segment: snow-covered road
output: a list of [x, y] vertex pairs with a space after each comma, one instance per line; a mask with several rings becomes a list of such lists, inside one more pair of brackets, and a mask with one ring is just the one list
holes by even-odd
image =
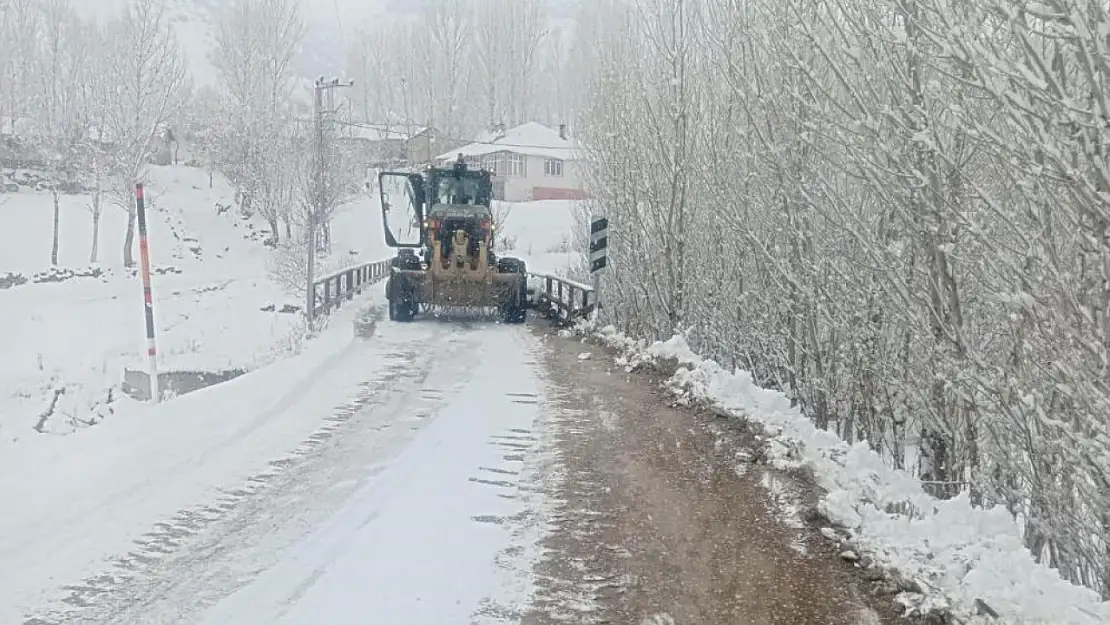
[[[25, 519], [53, 519], [49, 524], [0, 527], [0, 577], [27, 581], [12, 592], [23, 601], [47, 579], [62, 591], [38, 596], [52, 607], [24, 612], [24, 623], [232, 624], [409, 622], [424, 623], [498, 622], [528, 601], [530, 571], [543, 525], [542, 500], [533, 490], [542, 481], [545, 414], [535, 352], [539, 342], [528, 328], [479, 323], [426, 321], [407, 324], [382, 323], [371, 340], [353, 343], [295, 389], [280, 410], [252, 418], [152, 471], [144, 478], [113, 486], [82, 479], [64, 508], [43, 503]], [[152, 524], [136, 544], [90, 566], [97, 540], [119, 545], [109, 527], [130, 514], [154, 515], [143, 504], [175, 489], [189, 493], [192, 504]], [[270, 467], [237, 484], [223, 484], [220, 494], [196, 486], [196, 474], [228, 475], [226, 462], [238, 454], [257, 455], [264, 444], [272, 445]], [[283, 448], [268, 429], [290, 428], [298, 410], [305, 421], [319, 423], [297, 448]], [[326, 409], [312, 387], [325, 386], [334, 397], [342, 384], [351, 385], [350, 400], [322, 419], [316, 413]], [[81, 570], [84, 582], [64, 577]]]
[[[124, 414], [74, 436], [32, 438], [0, 458], [0, 625], [332, 625], [380, 623], [485, 625], [591, 623], [725, 623], [741, 617], [753, 625], [901, 625], [894, 611], [816, 530], [803, 524], [804, 485], [762, 467], [746, 431], [723, 426], [715, 416], [675, 407], [656, 386], [623, 371], [601, 348], [542, 331], [541, 326], [421, 319], [409, 324], [380, 322], [368, 338], [351, 330], [357, 306], [335, 312], [332, 326], [295, 357], [132, 416]], [[762, 483], [790, 483], [772, 499]]]
[[203, 622], [207, 625], [346, 623], [464, 623], [490, 602], [506, 600], [489, 594], [507, 591], [529, 571], [511, 566], [506, 549], [529, 547], [527, 531], [514, 546], [509, 527], [522, 531], [530, 510], [519, 480], [538, 441], [535, 433], [543, 424], [531, 345], [536, 340], [521, 327], [484, 326], [453, 332], [434, 353], [443, 358], [418, 385], [411, 385], [407, 397], [418, 398], [390, 411], [403, 419], [430, 419], [430, 423], [372, 479], [365, 480], [345, 507], [268, 571], [214, 609]]

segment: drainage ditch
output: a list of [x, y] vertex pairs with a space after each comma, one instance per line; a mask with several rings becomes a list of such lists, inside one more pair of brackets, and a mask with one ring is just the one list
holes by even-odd
[[[205, 388], [229, 381], [246, 373], [245, 369], [229, 369], [222, 371], [170, 371], [158, 373], [158, 382], [160, 393], [162, 399], [179, 396]], [[120, 389], [127, 395], [138, 401], [147, 401], [151, 400], [150, 391], [150, 376], [148, 372], [139, 370], [125, 369], [124, 380]]]

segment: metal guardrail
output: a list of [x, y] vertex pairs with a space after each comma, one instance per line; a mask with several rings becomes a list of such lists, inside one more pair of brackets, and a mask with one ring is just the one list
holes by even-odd
[[590, 315], [598, 304], [594, 287], [573, 280], [544, 273], [528, 273], [529, 278], [542, 285], [534, 291], [533, 306], [536, 311], [550, 319], [563, 323], [569, 323], [576, 319]]
[[[566, 278], [544, 273], [528, 273], [530, 283], [539, 283], [539, 288], [530, 286], [533, 293], [532, 306], [539, 314], [559, 323], [568, 323], [591, 314], [597, 305], [594, 287]], [[314, 281], [315, 300], [313, 320], [329, 313], [364, 290], [367, 286], [377, 283], [389, 276], [391, 269], [391, 257], [350, 267], [325, 275]]]
[[351, 300], [356, 294], [360, 294], [366, 286], [376, 283], [389, 276], [391, 259], [384, 260], [372, 261], [337, 271], [326, 275], [313, 282], [315, 294], [312, 318], [315, 319], [330, 312], [341, 305], [344, 301]]

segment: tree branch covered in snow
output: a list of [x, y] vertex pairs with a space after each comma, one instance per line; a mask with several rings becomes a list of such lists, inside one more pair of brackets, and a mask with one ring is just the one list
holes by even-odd
[[[0, 7], [0, 84], [5, 85], [0, 100], [0, 136], [5, 144], [0, 154], [16, 163], [46, 171], [55, 199], [55, 235], [52, 242], [51, 261], [58, 260], [58, 193], [84, 183], [89, 173], [105, 198], [129, 212], [123, 255], [126, 264], [132, 264], [134, 184], [142, 179], [161, 138], [184, 103], [189, 84], [174, 33], [169, 22], [165, 0], [130, 0], [103, 25], [81, 17], [70, 0], [13, 0]], [[90, 258], [97, 259], [100, 192], [93, 211], [94, 237]]]
[[313, 129], [300, 125], [294, 128], [293, 146], [301, 148], [271, 155], [274, 177], [262, 181], [262, 196], [278, 203], [284, 212], [285, 238], [275, 246], [275, 252], [268, 262], [271, 277], [291, 294], [303, 296], [307, 281], [308, 234], [309, 223], [314, 224], [315, 239], [314, 252], [317, 256], [316, 275], [323, 275], [329, 268], [322, 264], [326, 259], [319, 256], [331, 252], [331, 220], [339, 209], [366, 191], [355, 183], [359, 178], [357, 162], [342, 151], [330, 137], [336, 124], [327, 123], [326, 118], [322, 128], [323, 149], [318, 152], [312, 148]]
[[305, 34], [305, 26], [297, 4], [289, 0], [234, 0], [223, 5], [218, 14], [215, 61], [223, 93], [213, 95], [219, 115], [213, 134], [212, 160], [240, 191], [244, 210], [252, 212], [257, 210], [269, 223], [271, 243], [280, 241], [281, 223], [291, 208], [289, 154], [300, 147], [294, 143], [292, 100], [294, 81], [293, 61]]
[[104, 75], [106, 82], [105, 117], [108, 139], [112, 144], [110, 166], [110, 183], [105, 192], [112, 203], [127, 211], [128, 217], [123, 253], [125, 266], [133, 265], [133, 246], [135, 223], [134, 185], [143, 181], [157, 138], [165, 132], [169, 122], [185, 103], [190, 84], [175, 34], [168, 21], [168, 10], [165, 0], [132, 0], [107, 27], [108, 54]]
[[975, 504], [1004, 506], [1023, 524], [1027, 548], [1070, 580], [1110, 595], [1110, 318], [1110, 169], [1106, 152], [1110, 58], [1105, 39], [1110, 20], [1104, 2], [1055, 0], [1035, 5], [998, 0], [890, 0], [860, 4], [826, 0], [757, 0], [702, 3], [684, 0], [594, 3], [572, 56], [587, 75], [580, 133], [589, 147], [595, 208], [609, 216], [612, 271], [603, 278], [608, 320], [629, 333], [661, 340], [685, 330], [694, 349], [719, 362], [751, 371], [757, 383], [782, 390], [819, 426], [851, 442], [864, 439], [893, 466], [913, 471], [932, 495], [948, 499], [965, 492]]

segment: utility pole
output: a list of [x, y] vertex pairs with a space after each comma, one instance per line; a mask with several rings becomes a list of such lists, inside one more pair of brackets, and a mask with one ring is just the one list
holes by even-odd
[[326, 157], [324, 123], [324, 111], [323, 100], [325, 92], [329, 94], [329, 102], [333, 102], [332, 93], [334, 89], [353, 86], [353, 81], [342, 82], [337, 78], [326, 80], [321, 76], [314, 82], [314, 157], [312, 179], [312, 206], [307, 217], [306, 229], [307, 263], [305, 316], [310, 329], [314, 319], [315, 301], [314, 277], [317, 236], [317, 220], [326, 213], [328, 198], [326, 179]]

